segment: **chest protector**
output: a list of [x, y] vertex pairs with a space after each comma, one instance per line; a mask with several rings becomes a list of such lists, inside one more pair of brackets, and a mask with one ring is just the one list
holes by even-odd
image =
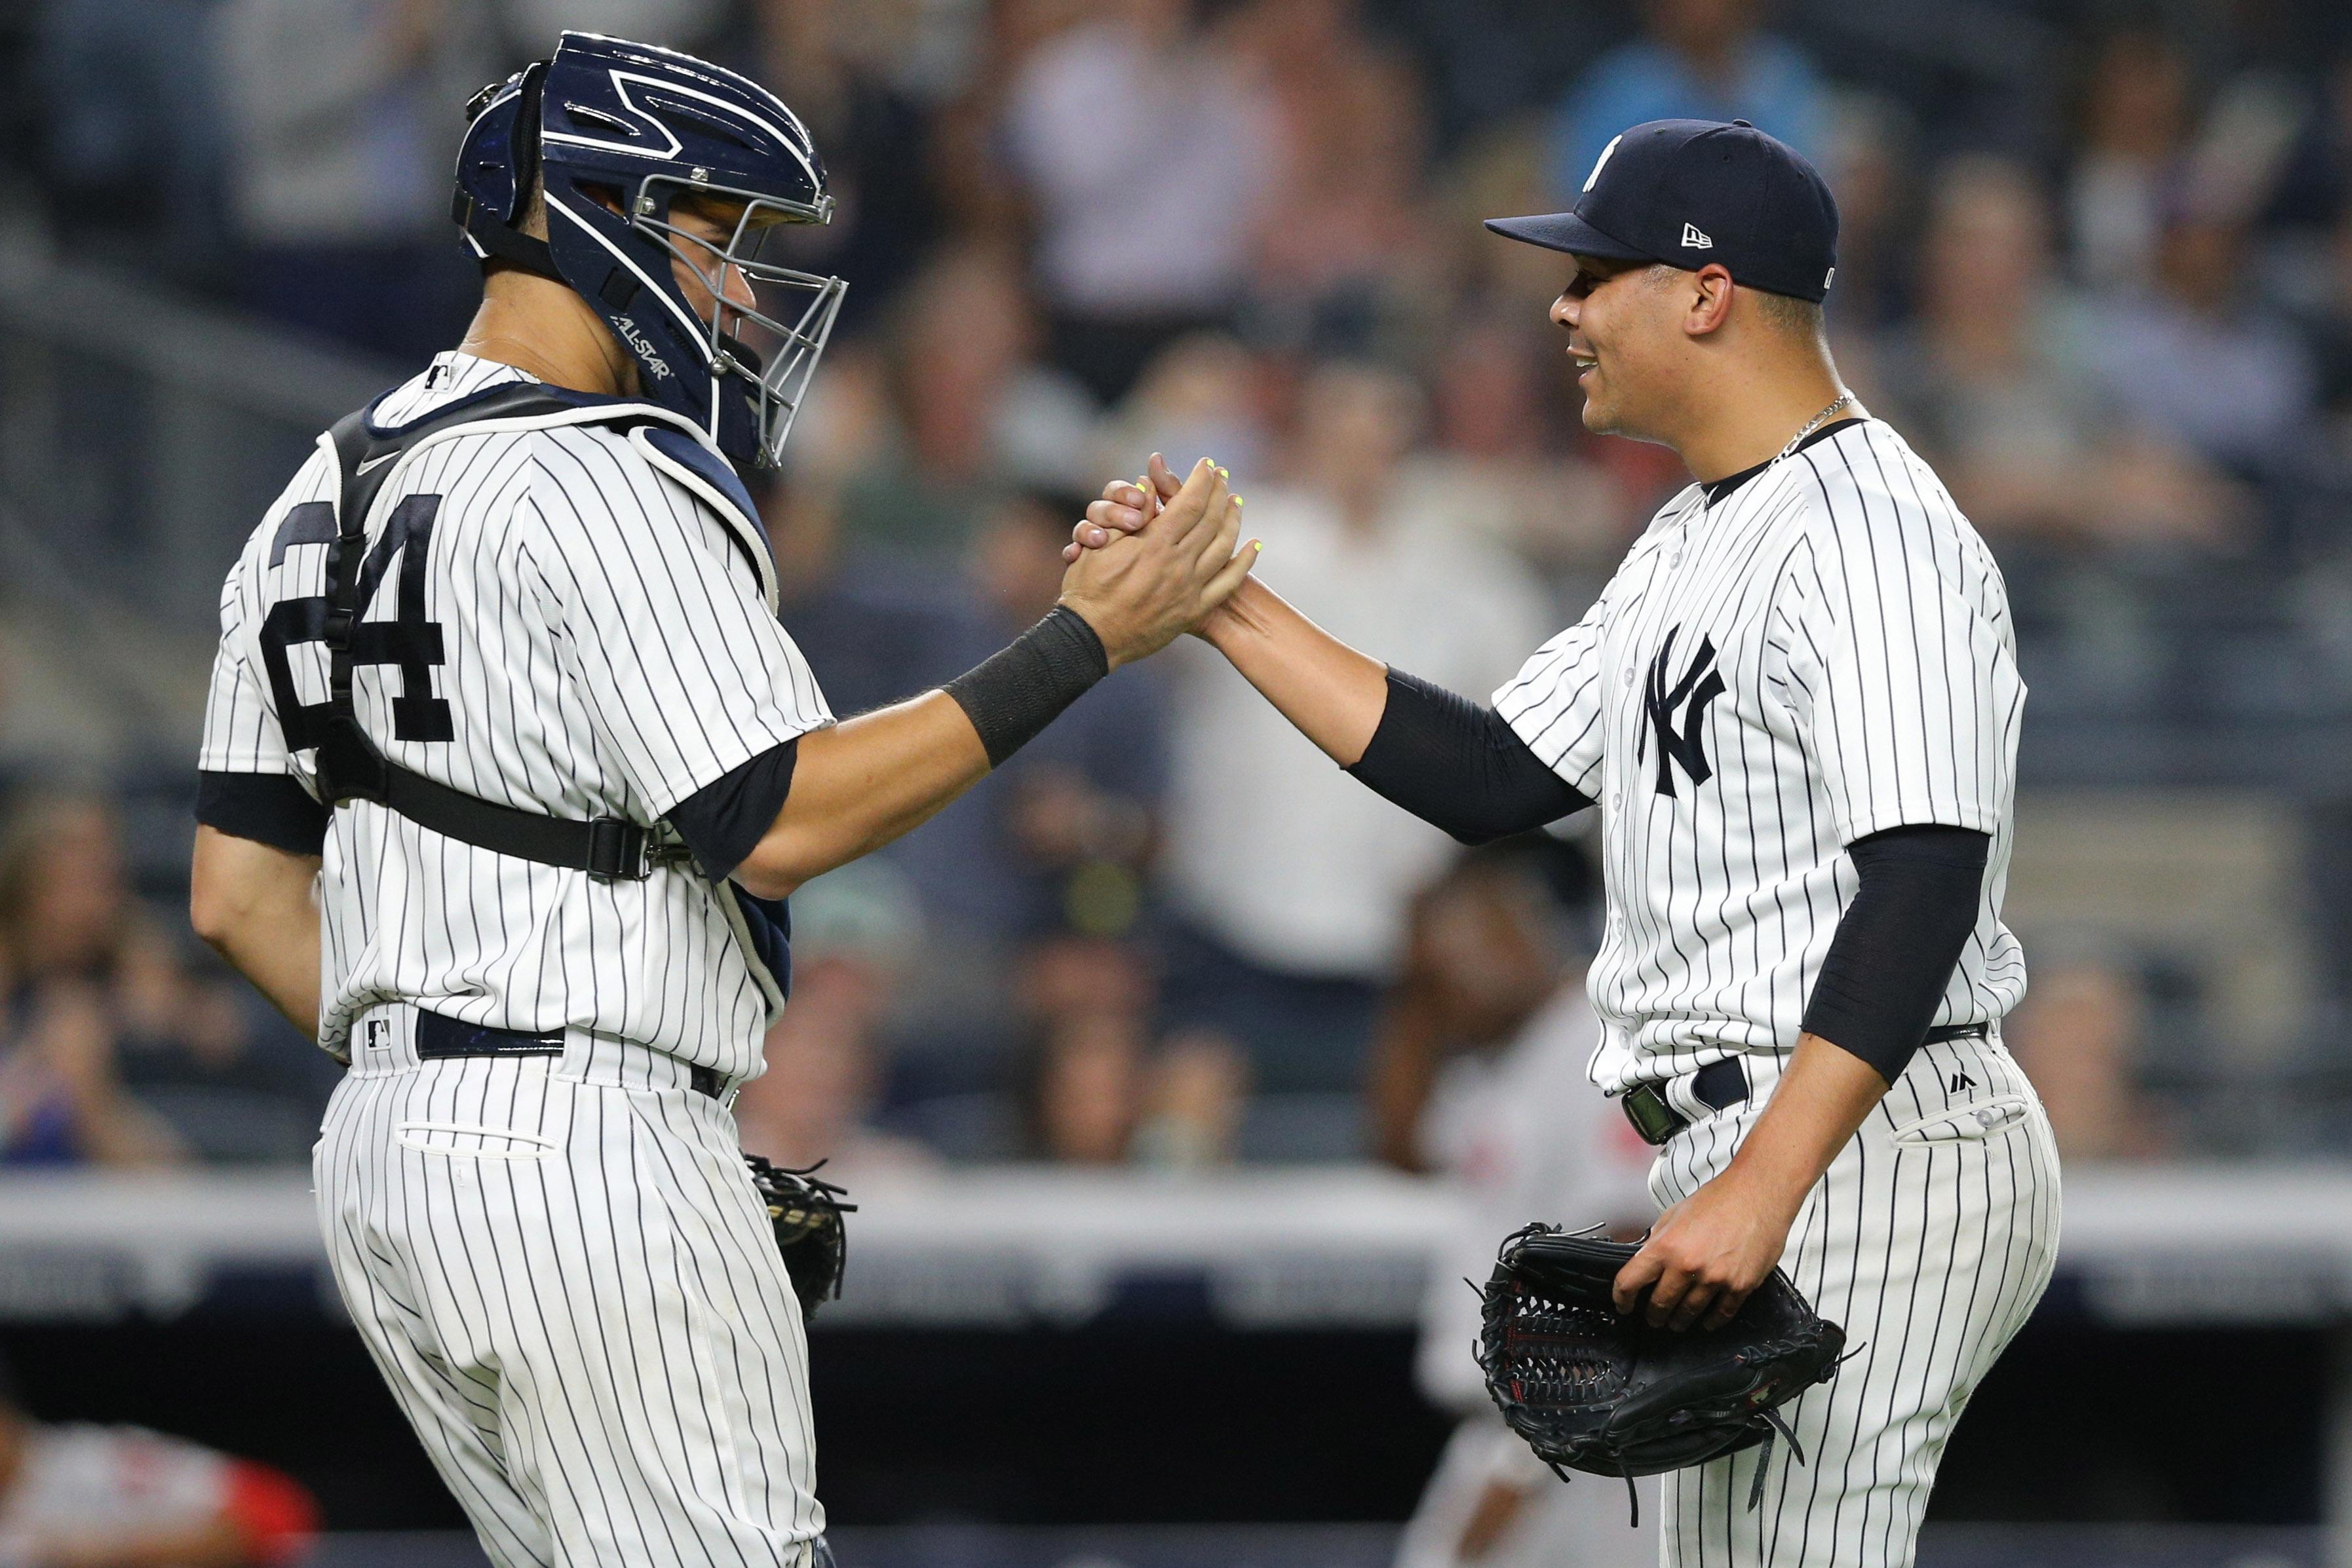
[[[389, 635], [424, 636], [429, 645], [402, 651], [423, 666], [440, 663], [439, 627], [362, 622], [370, 511], [404, 454], [432, 439], [469, 425], [524, 426], [593, 423], [629, 433], [642, 455], [714, 507], [773, 608], [776, 579], [752, 503], [733, 472], [663, 411], [649, 405], [590, 398], [524, 382], [502, 385], [463, 399], [408, 424], [383, 430], [364, 408], [338, 422], [328, 434], [340, 474], [335, 530], [328, 547], [326, 594], [301, 604], [330, 656], [329, 699], [301, 711], [300, 727], [314, 742], [320, 799], [331, 810], [358, 800], [375, 803], [440, 835], [493, 852], [586, 873], [603, 882], [644, 881], [661, 864], [699, 875], [683, 844], [661, 841], [655, 829], [624, 817], [562, 818], [489, 800], [440, 783], [386, 758], [357, 719], [352, 693], [353, 650], [362, 639]], [[781, 1005], [789, 988], [789, 917], [784, 901], [758, 899], [730, 881], [714, 889], [772, 1007]]]

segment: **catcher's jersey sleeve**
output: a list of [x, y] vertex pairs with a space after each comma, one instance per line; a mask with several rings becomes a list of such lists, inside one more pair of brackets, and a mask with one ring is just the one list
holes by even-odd
[[242, 559], [225, 581], [220, 604], [221, 638], [213, 665], [198, 765], [203, 771], [287, 775], [294, 769], [266, 684], [250, 658], [247, 624], [256, 615], [246, 562]]
[[1826, 445], [1797, 455], [1813, 493], [1808, 525], [1790, 558], [1774, 606], [1774, 652], [1785, 646], [1782, 696], [1814, 750], [1842, 841], [1848, 843], [1891, 827], [1932, 824], [1995, 832], [2012, 789], [2015, 748], [2024, 695], [2000, 574], [1975, 533], [1963, 528], [1931, 475], [1922, 486], [1900, 453]]
[[[268, 610], [261, 601], [269, 563], [262, 551], [278, 536], [287, 507], [281, 506], [252, 538], [224, 583], [220, 602], [221, 634], [212, 671], [198, 761], [200, 779], [196, 814], [200, 823], [295, 853], [318, 854], [326, 831], [327, 813], [288, 747], [268, 682], [262, 671], [257, 633]], [[318, 464], [304, 468], [306, 478]]]
[[553, 432], [543, 439], [539, 468], [519, 510], [536, 522], [521, 538], [553, 637], [554, 652], [588, 717], [649, 815], [657, 816], [757, 756], [831, 721], [831, 716], [804, 658], [761, 597], [725, 527], [680, 486], [644, 464], [626, 465], [609, 442], [586, 433]]

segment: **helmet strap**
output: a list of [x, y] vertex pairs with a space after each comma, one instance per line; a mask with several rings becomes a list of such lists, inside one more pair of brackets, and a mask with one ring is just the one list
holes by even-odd
[[549, 243], [500, 222], [462, 192], [457, 196], [452, 215], [484, 254], [479, 260], [486, 273], [495, 262], [507, 262], [524, 270], [559, 282], [563, 281], [554, 264]]

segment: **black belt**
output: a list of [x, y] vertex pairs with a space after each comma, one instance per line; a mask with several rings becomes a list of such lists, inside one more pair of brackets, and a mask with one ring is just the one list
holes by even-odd
[[[562, 1030], [530, 1033], [477, 1025], [416, 1008], [413, 1039], [419, 1060], [443, 1060], [461, 1058], [561, 1055], [564, 1044]], [[688, 1063], [690, 1087], [713, 1100], [722, 1098], [724, 1079], [714, 1068]]]
[[[1644, 1082], [1629, 1088], [1621, 1097], [1621, 1106], [1637, 1134], [1652, 1145], [1663, 1145], [1691, 1123], [1668, 1102], [1663, 1082]], [[1736, 1057], [1713, 1062], [1697, 1070], [1691, 1079], [1692, 1098], [1717, 1112], [1744, 1102], [1751, 1092], [1742, 1059]], [[1933, 1028], [1925, 1036], [1922, 1043], [1939, 1043], [1987, 1035], [1988, 1025], [1979, 1024]]]

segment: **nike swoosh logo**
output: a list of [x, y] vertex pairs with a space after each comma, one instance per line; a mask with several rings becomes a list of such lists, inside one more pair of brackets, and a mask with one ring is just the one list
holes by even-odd
[[355, 471], [355, 475], [364, 475], [372, 469], [394, 459], [400, 455], [395, 451], [359, 464]]

